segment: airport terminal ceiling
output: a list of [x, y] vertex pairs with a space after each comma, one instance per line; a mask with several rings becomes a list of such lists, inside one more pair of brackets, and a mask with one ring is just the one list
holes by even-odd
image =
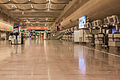
[[19, 21], [20, 21], [24, 24], [27, 24], [29, 26], [41, 26], [52, 25], [60, 15], [64, 9], [71, 0], [0, 0], [0, 7], [5, 11], [3, 12], [7, 12], [9, 16], [13, 17], [14, 18]]
[[[66, 27], [66, 24], [69, 28], [70, 19], [72, 21], [75, 21], [73, 25], [76, 25], [78, 23], [76, 20], [80, 17], [86, 15], [90, 17], [90, 18], [97, 19], [102, 19], [107, 16], [119, 14], [120, 8], [119, 3], [120, 1], [118, 0], [104, 0], [106, 1], [98, 0], [0, 0], [0, 6], [4, 12], [5, 13], [9, 15], [11, 17], [19, 21], [21, 21], [25, 27], [27, 23], [27, 26], [49, 26], [51, 27], [54, 23], [59, 22], [61, 22], [61, 26]], [[112, 3], [112, 7], [111, 5]], [[54, 26], [55, 28], [55, 25]]]

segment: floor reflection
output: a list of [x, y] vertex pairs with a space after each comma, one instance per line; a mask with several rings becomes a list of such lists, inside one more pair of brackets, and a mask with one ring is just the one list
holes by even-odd
[[[33, 79], [38, 80], [119, 80], [120, 78], [120, 67], [119, 69], [120, 63], [120, 57], [112, 55], [107, 54], [103, 52], [102, 52], [92, 49], [76, 44], [74, 44], [70, 42], [61, 41], [53, 40], [42, 40], [38, 39], [34, 40], [30, 39], [26, 39], [24, 45], [11, 45], [7, 42], [0, 42], [0, 61], [3, 62], [3, 60], [4, 60], [8, 61], [5, 63], [1, 63], [0, 66], [0, 76], [1, 80], [35, 80]], [[9, 60], [8, 58], [9, 56]]]
[[84, 74], [86, 73], [86, 66], [85, 61], [83, 57], [79, 57], [79, 67], [83, 75]]
[[74, 45], [74, 57], [77, 58], [78, 58], [79, 66], [79, 68], [82, 74], [86, 74], [86, 64], [85, 60], [84, 47], [80, 47], [79, 45]]

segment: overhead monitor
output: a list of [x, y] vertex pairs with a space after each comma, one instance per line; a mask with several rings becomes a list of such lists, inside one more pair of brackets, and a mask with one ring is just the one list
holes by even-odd
[[84, 26], [86, 22], [86, 17], [84, 16], [80, 18], [79, 19], [79, 29], [86, 27]]

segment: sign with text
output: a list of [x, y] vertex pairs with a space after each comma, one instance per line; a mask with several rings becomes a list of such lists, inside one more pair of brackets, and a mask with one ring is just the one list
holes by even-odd
[[13, 32], [15, 33], [19, 33], [19, 24], [14, 24], [13, 30], [14, 28]]
[[28, 27], [28, 30], [48, 30], [48, 27]]

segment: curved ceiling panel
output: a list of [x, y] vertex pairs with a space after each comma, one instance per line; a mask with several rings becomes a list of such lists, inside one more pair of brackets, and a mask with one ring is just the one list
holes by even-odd
[[[10, 13], [9, 15], [17, 20], [25, 21], [28, 20], [31, 22], [35, 22], [35, 25], [37, 21], [40, 22], [40, 23], [40, 24], [45, 26], [46, 23], [47, 22], [51, 24], [51, 23], [55, 22], [56, 18], [58, 18], [59, 17], [61, 13], [64, 9], [67, 3], [69, 3], [70, 0], [0, 0], [0, 7], [1, 7], [3, 11], [4, 9], [6, 13], [8, 9], [9, 14]], [[42, 22], [46, 22], [45, 23], [41, 23]]]
[[39, 18], [38, 21], [46, 21], [46, 19], [44, 18]]
[[47, 4], [35, 4], [33, 5], [34, 9], [43, 9], [41, 10], [46, 9], [47, 9]]
[[31, 9], [31, 5], [29, 4], [23, 4], [21, 5], [17, 5], [18, 8], [24, 10], [26, 10]]
[[24, 3], [28, 2], [28, 0], [10, 0], [16, 3]]
[[16, 6], [13, 4], [1, 4], [2, 7], [6, 9], [7, 7], [8, 10], [15, 9], [16, 9]]
[[69, 3], [70, 0], [51, 0], [53, 4], [54, 3]]
[[0, 3], [7, 3], [9, 1], [7, 0], [0, 0]]
[[25, 20], [26, 20], [26, 18], [20, 18], [18, 19]]
[[65, 9], [63, 8], [67, 5], [63, 4], [51, 4], [50, 7], [50, 9]]
[[16, 16], [20, 18], [30, 17], [28, 18], [33, 17], [35, 17], [40, 18], [37, 16], [45, 17], [46, 18], [50, 18], [48, 17], [52, 18], [51, 17], [55, 18], [59, 16], [60, 14], [61, 13], [49, 12], [40, 12], [42, 13], [38, 12], [31, 12], [33, 13], [29, 12], [25, 12], [23, 15], [21, 12], [12, 12], [12, 14], [11, 15], [15, 17]]
[[55, 18], [38, 18], [39, 21], [44, 21], [42, 20], [47, 21], [55, 21]]
[[49, 1], [47, 0], [31, 0], [31, 2], [38, 3], [47, 3]]

